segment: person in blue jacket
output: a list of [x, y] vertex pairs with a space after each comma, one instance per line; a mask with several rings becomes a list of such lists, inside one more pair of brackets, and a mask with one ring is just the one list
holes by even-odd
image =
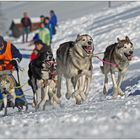
[[56, 30], [57, 22], [57, 17], [54, 11], [55, 10], [50, 10], [50, 21], [52, 25], [53, 30], [53, 34], [56, 34]]
[[33, 38], [33, 40], [34, 42], [38, 40], [39, 40], [39, 36], [38, 33], [36, 33]]
[[53, 33], [53, 26], [50, 21], [50, 18], [49, 17], [45, 17], [44, 21], [45, 27], [45, 28], [49, 29], [50, 33], [50, 41], [52, 41]]

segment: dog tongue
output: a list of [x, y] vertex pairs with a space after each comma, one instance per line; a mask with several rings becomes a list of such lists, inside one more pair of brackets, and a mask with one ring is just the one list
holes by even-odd
[[92, 47], [90, 46], [86, 47], [89, 49], [87, 50], [92, 50]]
[[92, 48], [93, 47], [89, 46], [88, 45], [87, 50], [89, 53], [92, 53]]
[[131, 58], [134, 56], [131, 55], [127, 57], [129, 58], [128, 59], [129, 61], [133, 59]]

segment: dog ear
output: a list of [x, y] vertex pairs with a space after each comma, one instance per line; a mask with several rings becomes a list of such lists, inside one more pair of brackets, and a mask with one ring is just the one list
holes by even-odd
[[117, 41], [120, 42], [120, 40], [121, 39], [117, 38]]
[[125, 39], [127, 42], [130, 42], [130, 40], [128, 36], [126, 36]]
[[77, 37], [78, 39], [80, 36], [80, 34], [78, 34]]
[[118, 43], [117, 44], [117, 48], [119, 49], [123, 47], [123, 45], [122, 41], [118, 38], [117, 39]]
[[76, 40], [76, 42], [79, 41], [80, 37], [80, 34], [78, 34]]

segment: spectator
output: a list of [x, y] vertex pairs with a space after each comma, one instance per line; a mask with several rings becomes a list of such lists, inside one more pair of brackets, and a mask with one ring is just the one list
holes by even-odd
[[32, 24], [30, 19], [27, 14], [27, 12], [24, 12], [23, 15], [24, 16], [21, 20], [21, 22], [23, 29], [23, 44], [25, 41], [25, 37], [24, 37], [26, 34], [26, 42], [28, 42], [28, 35], [31, 30], [31, 24]]
[[54, 11], [52, 10], [50, 10], [50, 21], [52, 25], [53, 30], [53, 34], [56, 34], [57, 21], [57, 17]]
[[48, 46], [50, 46], [50, 33], [49, 29], [45, 28], [45, 27], [44, 23], [40, 23], [40, 30], [38, 34], [39, 35], [39, 39], [45, 44]]
[[50, 33], [50, 41], [52, 41], [53, 31], [53, 27], [50, 21], [49, 17], [45, 17], [44, 22], [46, 28], [49, 29]]
[[39, 40], [39, 36], [37, 32], [33, 37], [31, 41], [30, 42], [29, 46], [33, 45], [35, 41]]
[[40, 18], [40, 23], [44, 23], [45, 16], [43, 15], [41, 15]]
[[[37, 44], [36, 41], [37, 43], [39, 39], [37, 39], [39, 38], [35, 39], [36, 34], [33, 39], [33, 43], [35, 44], [35, 47], [32, 52], [30, 58], [30, 62], [36, 58], [39, 50], [36, 44]], [[41, 39], [40, 42], [41, 43], [42, 43]]]
[[29, 86], [31, 82], [30, 79], [31, 81], [31, 77], [33, 74], [35, 78], [40, 79], [41, 79], [41, 75], [40, 72], [41, 74], [42, 63], [46, 57], [47, 54], [48, 56], [48, 53], [53, 56], [52, 52], [50, 47], [46, 46], [46, 44], [45, 44], [40, 40], [36, 41], [35, 42], [35, 49], [33, 49], [37, 52], [33, 52], [31, 55], [34, 53], [37, 53], [35, 54], [33, 59], [31, 59], [29, 66], [28, 74], [29, 78]]
[[33, 40], [34, 42], [38, 40], [39, 40], [39, 36], [38, 33], [36, 33], [33, 38]]

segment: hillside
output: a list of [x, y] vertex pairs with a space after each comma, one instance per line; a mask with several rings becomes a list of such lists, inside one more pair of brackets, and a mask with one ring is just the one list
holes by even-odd
[[[91, 35], [94, 40], [95, 50], [94, 54], [99, 53], [104, 51], [107, 46], [117, 41], [117, 37], [124, 38], [125, 34], [129, 36], [133, 43], [135, 48], [133, 61], [130, 64], [128, 71], [125, 76], [124, 82], [122, 84], [122, 89], [126, 92], [126, 97], [121, 99], [103, 99], [102, 96], [103, 82], [104, 78], [100, 70], [100, 65], [102, 65], [102, 62], [95, 58], [93, 58], [93, 77], [91, 85], [91, 89], [89, 95], [87, 99], [83, 104], [79, 105], [75, 105], [74, 98], [68, 101], [64, 98], [65, 88], [65, 80], [63, 81], [64, 87], [62, 91], [63, 94], [62, 101], [60, 108], [54, 109], [50, 106], [46, 107], [46, 111], [42, 111], [34, 112], [34, 110], [30, 105], [29, 112], [25, 113], [20, 113], [15, 110], [10, 110], [9, 116], [0, 119], [0, 138], [140, 138], [140, 133], [139, 135], [140, 127], [139, 123], [140, 119], [140, 80], [140, 45], [139, 47], [140, 39], [140, 28], [139, 24], [140, 18], [140, 2], [135, 2], [108, 9], [105, 9], [95, 14], [92, 13], [83, 15], [83, 16], [63, 21], [59, 24], [58, 31], [53, 40], [52, 46], [54, 55], [59, 45], [64, 42], [70, 40], [75, 40], [77, 34], [82, 34], [87, 33]], [[28, 57], [33, 47], [28, 47], [28, 44], [20, 44], [21, 39], [20, 39], [13, 43], [15, 43], [23, 54], [24, 58], [21, 63], [21, 66], [25, 68], [24, 76], [21, 75], [22, 84], [28, 81], [27, 73], [29, 61]], [[31, 102], [32, 93], [30, 90], [25, 92], [25, 94], [29, 102]], [[112, 83], [109, 79], [110, 93], [112, 92]], [[23, 90], [29, 89], [28, 85], [23, 86]], [[98, 55], [102, 58], [103, 56], [102, 54]], [[0, 115], [4, 114], [1, 110]], [[31, 34], [30, 39], [32, 38], [33, 34]]]

